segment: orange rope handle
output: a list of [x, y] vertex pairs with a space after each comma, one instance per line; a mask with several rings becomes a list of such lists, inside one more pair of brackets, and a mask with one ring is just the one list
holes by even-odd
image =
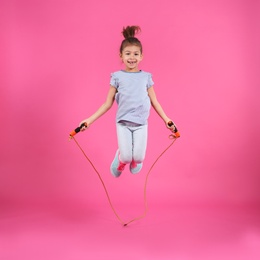
[[92, 162], [88, 157], [82, 148], [77, 141], [74, 136], [71, 136], [71, 139], [73, 139], [85, 157], [91, 165], [94, 170], [97, 174], [101, 182], [105, 192], [110, 206], [115, 215], [119, 221], [123, 226], [126, 226], [131, 223], [138, 220], [143, 219], [146, 215], [148, 210], [147, 195], [147, 188], [148, 178], [150, 174], [150, 173], [157, 162], [162, 156], [174, 143], [178, 137], [175, 136], [171, 134], [170, 136], [169, 134], [169, 138], [173, 140], [170, 145], [166, 147], [160, 155], [159, 155], [150, 168], [146, 176], [144, 188], [144, 204], [145, 210], [144, 208], [144, 213], [138, 217], [135, 218], [125, 223], [119, 216], [114, 207], [111, 201], [108, 191], [102, 178], [100, 174]]

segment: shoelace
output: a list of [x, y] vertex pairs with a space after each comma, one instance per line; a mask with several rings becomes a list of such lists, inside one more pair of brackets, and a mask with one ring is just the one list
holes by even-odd
[[121, 162], [120, 162], [118, 167], [117, 170], [121, 172], [122, 171], [124, 170], [126, 164], [125, 164]]
[[130, 166], [131, 166], [132, 169], [137, 167], [137, 163], [134, 161], [132, 161]]

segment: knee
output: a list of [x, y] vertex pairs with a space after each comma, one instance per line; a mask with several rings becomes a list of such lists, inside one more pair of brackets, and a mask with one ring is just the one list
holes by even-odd
[[132, 155], [130, 154], [120, 153], [119, 156], [119, 160], [123, 163], [127, 164], [132, 162]]
[[133, 161], [135, 161], [137, 163], [142, 163], [144, 161], [145, 157], [143, 156], [138, 155], [140, 156], [135, 156], [133, 157]]

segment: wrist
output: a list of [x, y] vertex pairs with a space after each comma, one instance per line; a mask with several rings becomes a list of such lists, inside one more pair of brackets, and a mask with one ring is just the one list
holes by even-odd
[[164, 120], [167, 125], [170, 121], [173, 121], [169, 118], [167, 116]]

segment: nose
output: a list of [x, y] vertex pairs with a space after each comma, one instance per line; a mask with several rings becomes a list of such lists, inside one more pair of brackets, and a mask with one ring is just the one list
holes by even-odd
[[135, 58], [135, 56], [133, 52], [130, 56], [131, 59]]

